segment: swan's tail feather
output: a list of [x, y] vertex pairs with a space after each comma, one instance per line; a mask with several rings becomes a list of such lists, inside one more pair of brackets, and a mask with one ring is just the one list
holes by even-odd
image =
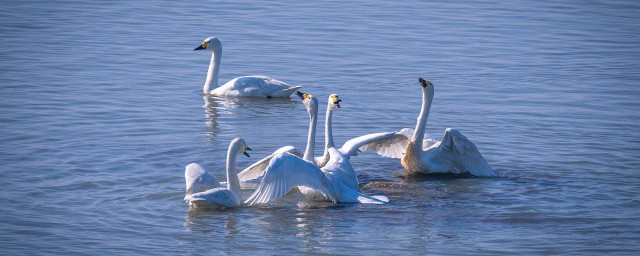
[[357, 199], [360, 203], [367, 204], [384, 204], [389, 202], [389, 198], [383, 195], [376, 195], [372, 196], [360, 195]]

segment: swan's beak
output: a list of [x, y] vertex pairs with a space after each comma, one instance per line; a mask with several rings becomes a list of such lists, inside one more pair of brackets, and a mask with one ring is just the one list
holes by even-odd
[[334, 102], [334, 104], [337, 108], [341, 108], [340, 103], [340, 102], [343, 100], [339, 99], [338, 100]]
[[204, 45], [200, 45], [194, 49], [194, 51], [198, 50], [202, 50], [206, 48], [202, 46]]
[[419, 83], [420, 81], [421, 86], [425, 88], [433, 84], [427, 80], [423, 79], [424, 78], [419, 78]]
[[249, 153], [246, 151], [252, 151], [252, 149], [248, 147], [246, 147], [244, 152], [243, 153], [245, 156], [250, 157]]
[[302, 100], [303, 100], [309, 97], [309, 94], [303, 93], [299, 91], [296, 91], [297, 96]]

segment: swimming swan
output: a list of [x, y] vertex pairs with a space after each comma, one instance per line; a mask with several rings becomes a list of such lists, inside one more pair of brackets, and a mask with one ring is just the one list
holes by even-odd
[[[262, 204], [274, 201], [284, 195], [294, 187], [298, 187], [303, 194], [312, 200], [339, 202], [354, 202], [380, 204], [388, 202], [388, 198], [384, 196], [368, 196], [361, 194], [356, 174], [347, 158], [332, 146], [328, 149], [330, 161], [325, 166], [321, 168], [314, 163], [313, 153], [315, 144], [315, 130], [317, 110], [317, 101], [313, 95], [296, 92], [302, 98], [311, 118], [307, 147], [302, 158], [289, 152], [279, 153], [272, 158], [264, 171], [264, 175], [258, 187], [245, 203], [249, 205]], [[333, 103], [339, 104], [337, 98]]]
[[[220, 40], [214, 37], [210, 37], [202, 41], [204, 42], [193, 50], [198, 50], [211, 49], [212, 55], [205, 83], [203, 89], [204, 94], [216, 96], [235, 97], [288, 97], [302, 86], [291, 86], [283, 82], [267, 76], [244, 76], [235, 78], [219, 87], [218, 80], [222, 50], [222, 46]], [[218, 87], [212, 90], [211, 87]]]
[[434, 93], [434, 87], [432, 83], [419, 77], [423, 95], [421, 110], [414, 130], [406, 128], [390, 136], [377, 134], [366, 135], [360, 137], [373, 137], [369, 143], [358, 148], [363, 151], [374, 151], [383, 156], [401, 159], [401, 164], [408, 174], [447, 173], [459, 174], [468, 172], [475, 176], [495, 176], [495, 173], [472, 142], [458, 131], [451, 128], [446, 129], [442, 142], [424, 138], [427, 120]]
[[[330, 156], [328, 148], [335, 147], [332, 134], [332, 117], [333, 111], [337, 108], [341, 108], [340, 103], [342, 101], [337, 94], [331, 94], [328, 100], [328, 104], [326, 113], [325, 128], [325, 147], [323, 156], [315, 157], [313, 162], [319, 167], [323, 167], [329, 162]], [[269, 163], [275, 156], [285, 152], [301, 157], [304, 155], [296, 148], [292, 146], [286, 146], [280, 148], [273, 153], [248, 167], [238, 174], [241, 182], [245, 182], [257, 179], [261, 177]], [[339, 150], [343, 157], [349, 157], [357, 155], [360, 147], [370, 143], [395, 136], [395, 132], [388, 132], [384, 133], [379, 133], [362, 136], [347, 141]], [[309, 112], [311, 119], [309, 128], [308, 143], [313, 148], [315, 148], [315, 143], [317, 107], [316, 98], [309, 101], [307, 109]], [[304, 100], [304, 93], [296, 92], [299, 97], [303, 99], [303, 103], [307, 104]], [[309, 152], [308, 149], [304, 152]], [[307, 146], [307, 149], [311, 147]]]
[[[315, 157], [315, 162], [317, 166], [324, 167], [330, 160], [329, 148], [335, 148], [335, 144], [333, 139], [332, 126], [332, 119], [333, 111], [337, 108], [341, 108], [340, 103], [342, 101], [337, 94], [332, 94], [329, 96], [327, 109], [325, 117], [325, 147], [323, 156]], [[391, 132], [387, 132], [385, 133], [379, 133], [362, 136], [349, 140], [338, 150], [342, 155], [344, 157], [349, 158], [358, 154], [359, 152], [358, 148], [370, 143], [395, 136], [395, 133]]]
[[213, 208], [238, 207], [242, 205], [242, 193], [235, 168], [235, 161], [237, 154], [241, 152], [249, 158], [247, 151], [251, 151], [243, 139], [237, 138], [231, 141], [227, 154], [226, 164], [227, 178], [227, 186], [223, 187], [212, 175], [208, 173], [197, 163], [192, 163], [186, 166], [185, 170], [186, 192], [184, 200], [189, 202], [189, 205], [198, 208], [200, 207]]

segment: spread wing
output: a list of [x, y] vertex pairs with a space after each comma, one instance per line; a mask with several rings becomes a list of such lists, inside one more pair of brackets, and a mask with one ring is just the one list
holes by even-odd
[[208, 190], [214, 188], [220, 187], [219, 182], [210, 174], [205, 171], [198, 163], [192, 163], [187, 165], [185, 169], [186, 193], [187, 196], [196, 193]]
[[[410, 140], [411, 135], [407, 135], [406, 131], [411, 129], [404, 129], [399, 132], [385, 133], [380, 133], [365, 135], [346, 142], [345, 145], [352, 143], [356, 145], [360, 143], [367, 142], [358, 148], [361, 151], [373, 151], [382, 156], [401, 159], [405, 152]], [[344, 155], [352, 155], [351, 150]], [[341, 151], [345, 146], [341, 147]]]
[[408, 144], [408, 138], [401, 133], [395, 132], [383, 132], [381, 133], [377, 133], [360, 136], [347, 141], [339, 150], [345, 157], [349, 157], [357, 155], [361, 151], [374, 151], [381, 155], [389, 157], [401, 158]]
[[441, 150], [441, 154], [448, 154], [454, 162], [456, 166], [460, 166], [465, 170], [475, 176], [495, 176], [496, 174], [492, 169], [476, 147], [474, 143], [470, 141], [467, 137], [457, 130], [449, 128], [445, 132], [443, 139], [437, 147]]
[[244, 202], [249, 205], [262, 204], [271, 202], [283, 196], [293, 188], [300, 186], [308, 187], [321, 193], [333, 201], [337, 201], [329, 181], [323, 172], [316, 166], [312, 163], [306, 161], [290, 153], [281, 153], [273, 158], [267, 167], [263, 178], [254, 193]]
[[241, 182], [245, 182], [257, 179], [263, 176], [264, 172], [269, 163], [275, 156], [285, 152], [291, 153], [291, 154], [302, 157], [302, 153], [296, 148], [292, 146], [286, 146], [280, 148], [270, 155], [262, 159], [248, 167], [239, 173], [238, 177]]
[[[373, 151], [382, 156], [400, 159], [404, 154], [412, 136], [413, 136], [414, 130], [410, 128], [405, 128], [398, 132], [384, 133], [378, 133], [361, 136], [348, 141], [343, 146], [340, 150], [345, 156], [351, 156], [359, 152], [353, 150], [357, 145], [360, 152], [361, 151]], [[423, 141], [423, 149], [426, 149], [438, 143], [439, 141], [426, 137]]]

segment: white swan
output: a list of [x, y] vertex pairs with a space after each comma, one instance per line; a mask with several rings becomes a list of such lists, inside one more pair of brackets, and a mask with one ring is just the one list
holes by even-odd
[[[288, 97], [294, 92], [302, 86], [291, 86], [281, 81], [265, 76], [245, 76], [234, 78], [220, 87], [218, 83], [218, 78], [222, 52], [222, 46], [220, 40], [214, 37], [209, 37], [202, 42], [194, 51], [198, 50], [211, 49], [212, 55], [205, 83], [203, 89], [204, 94], [216, 96], [233, 97]], [[212, 87], [218, 87], [212, 90]]]
[[[323, 156], [315, 157], [313, 162], [319, 167], [324, 167], [330, 160], [329, 148], [335, 147], [332, 134], [332, 117], [333, 111], [337, 108], [341, 108], [340, 103], [342, 101], [337, 94], [330, 94], [328, 101], [325, 124], [325, 146]], [[260, 178], [263, 174], [270, 161], [276, 156], [282, 153], [287, 152], [302, 158], [303, 156], [299, 149], [292, 146], [283, 146], [270, 155], [258, 161], [239, 173], [239, 178], [242, 183]], [[346, 142], [338, 151], [346, 158], [359, 154], [359, 148], [372, 142], [394, 137], [396, 134], [393, 132], [384, 132], [357, 137]], [[307, 146], [307, 149], [315, 148], [315, 140], [317, 117], [317, 100], [313, 98], [308, 101], [304, 101], [305, 94], [300, 92], [296, 92], [298, 96], [302, 99], [309, 112], [310, 116], [309, 134], [307, 144], [312, 146]], [[305, 150], [309, 154], [314, 155], [309, 150]]]
[[445, 132], [442, 142], [424, 138], [427, 120], [434, 93], [434, 87], [430, 81], [419, 78], [423, 94], [421, 111], [416, 124], [415, 131], [407, 128], [395, 133], [391, 136], [380, 136], [376, 134], [366, 135], [361, 137], [374, 137], [369, 143], [360, 147], [361, 151], [375, 151], [384, 156], [401, 159], [401, 164], [408, 174], [447, 173], [459, 174], [468, 172], [475, 176], [492, 176], [496, 175], [474, 144], [457, 130], [448, 128]]
[[238, 153], [242, 152], [245, 156], [250, 156], [246, 151], [251, 151], [243, 139], [237, 138], [231, 141], [227, 154], [226, 164], [227, 180], [227, 185], [225, 189], [212, 175], [208, 173], [197, 163], [192, 163], [186, 166], [185, 170], [186, 192], [184, 200], [189, 202], [189, 205], [198, 208], [200, 207], [213, 208], [238, 207], [242, 205], [242, 194], [237, 174], [235, 168], [235, 160]]
[[[307, 145], [303, 158], [287, 152], [276, 154], [269, 162], [268, 166], [263, 171], [264, 175], [257, 189], [244, 203], [251, 205], [268, 203], [275, 200], [284, 195], [294, 187], [298, 187], [302, 193], [309, 198], [314, 200], [338, 202], [355, 202], [380, 204], [388, 202], [388, 198], [384, 196], [367, 196], [361, 194], [356, 174], [347, 158], [332, 146], [328, 150], [330, 160], [322, 169], [314, 163], [313, 153], [315, 144], [315, 129], [317, 110], [317, 100], [311, 95], [298, 92], [311, 116], [311, 121]], [[337, 96], [331, 104], [340, 105]]]
[[[342, 101], [337, 94], [332, 94], [329, 96], [327, 109], [325, 117], [325, 146], [323, 156], [315, 157], [315, 162], [317, 166], [324, 167], [330, 160], [329, 148], [335, 148], [335, 144], [333, 139], [332, 126], [332, 119], [333, 111], [337, 108], [341, 108], [340, 103]], [[362, 136], [349, 140], [338, 150], [342, 155], [344, 157], [349, 158], [358, 154], [359, 152], [359, 148], [367, 144], [377, 141], [390, 138], [395, 136], [395, 133], [391, 132], [382, 132], [384, 133], [379, 133]]]

